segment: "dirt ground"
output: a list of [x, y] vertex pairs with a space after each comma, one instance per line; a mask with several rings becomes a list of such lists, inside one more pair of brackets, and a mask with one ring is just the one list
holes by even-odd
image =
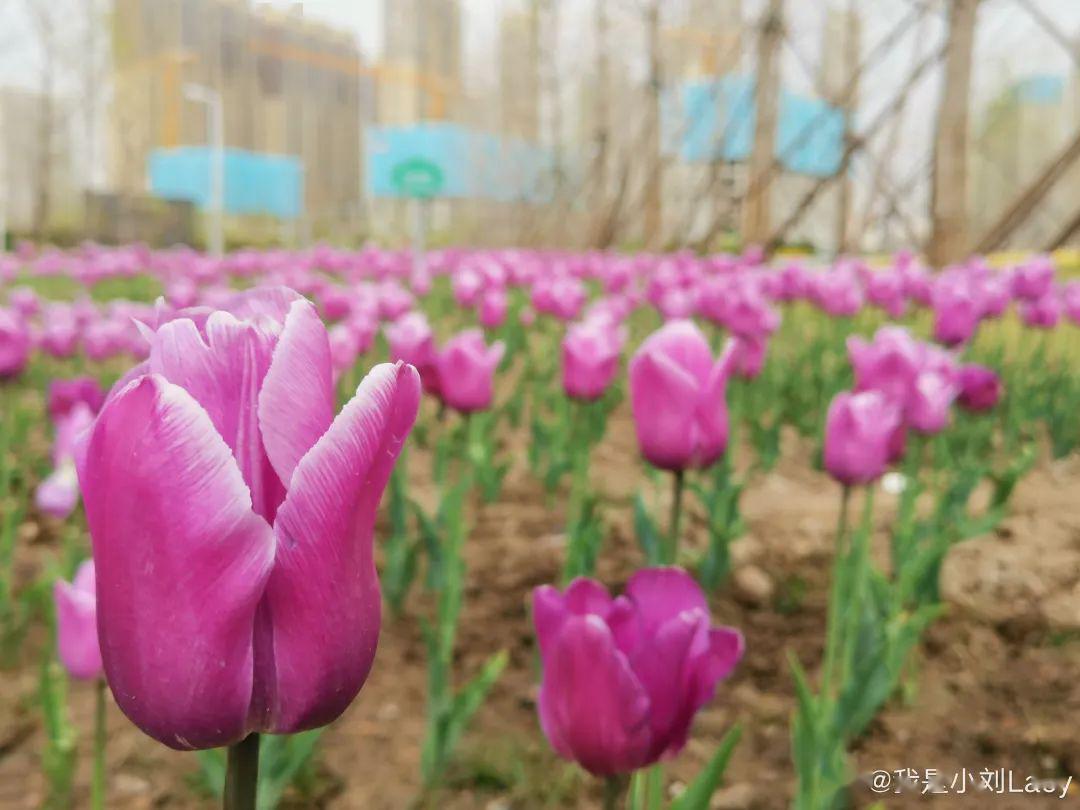
[[[949, 608], [924, 640], [903, 693], [885, 709], [853, 752], [858, 772], [936, 769], [945, 779], [990, 768], [1010, 769], [1018, 786], [1026, 777], [1059, 778], [1080, 773], [1080, 740], [1075, 721], [1080, 698], [1080, 457], [1042, 463], [1022, 482], [1000, 530], [953, 549], [943, 579]], [[742, 722], [743, 735], [714, 808], [788, 808], [793, 786], [788, 737], [794, 695], [786, 656], [792, 652], [814, 673], [822, 653], [827, 583], [838, 492], [827, 477], [810, 469], [808, 447], [785, 435], [783, 458], [775, 471], [749, 485], [742, 504], [749, 531], [736, 545], [734, 578], [713, 598], [714, 620], [741, 628], [747, 640], [747, 656], [697, 720], [688, 749], [667, 768], [671, 782], [691, 778], [733, 722]], [[506, 648], [511, 662], [463, 741], [446, 787], [424, 801], [427, 808], [496, 810], [549, 807], [599, 807], [599, 785], [551, 753], [536, 721], [537, 661], [527, 604], [532, 587], [558, 580], [563, 544], [562, 497], [549, 497], [524, 468], [524, 454], [519, 452], [499, 503], [478, 506], [467, 546], [468, 580], [456, 662], [459, 677], [470, 677], [491, 653]], [[411, 807], [418, 794], [419, 754], [424, 730], [425, 668], [418, 618], [430, 608], [417, 588], [400, 620], [385, 621], [374, 671], [356, 702], [322, 737], [315, 778], [304, 796], [292, 793], [284, 806], [377, 810]], [[144, 737], [113, 706], [109, 718], [109, 808], [209, 808], [215, 803], [192, 790], [195, 756], [171, 751]], [[21, 669], [0, 673], [0, 808], [39, 807], [44, 785], [40, 762], [42, 737], [34, 701], [40, 640], [30, 640]], [[619, 587], [641, 561], [632, 532], [632, 495], [647, 483], [637, 459], [632, 428], [624, 407], [613, 419], [591, 467], [594, 482], [606, 492], [605, 514], [611, 528], [598, 573], [610, 585]], [[884, 807], [1032, 808], [1061, 806], [1057, 797], [976, 793], [921, 796], [922, 786], [878, 795], [861, 782], [852, 790], [856, 807]], [[37, 541], [19, 550], [20, 576], [29, 579], [55, 539], [50, 526], [26, 529]], [[72, 712], [86, 754], [93, 690], [76, 683], [71, 688]], [[431, 499], [425, 454], [410, 454], [411, 495]], [[82, 756], [77, 779], [76, 807], [88, 806], [89, 761]], [[687, 544], [705, 542], [700, 517], [689, 519]], [[891, 506], [883, 497], [877, 520], [881, 542]], [[1066, 803], [1080, 801], [1080, 787], [1074, 785]]]

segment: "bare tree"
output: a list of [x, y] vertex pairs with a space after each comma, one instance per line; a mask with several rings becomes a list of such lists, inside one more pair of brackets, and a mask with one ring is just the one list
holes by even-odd
[[929, 252], [931, 261], [939, 265], [962, 258], [969, 248], [967, 197], [967, 168], [969, 137], [969, 103], [976, 22], [979, 0], [950, 0], [948, 41], [946, 47], [944, 83], [935, 136], [932, 196], [932, 230]]
[[758, 41], [755, 98], [756, 121], [749, 169], [751, 178], [762, 178], [761, 182], [751, 184], [745, 200], [744, 227], [744, 241], [750, 244], [761, 244], [769, 234], [771, 214], [771, 184], [769, 175], [774, 157], [778, 114], [780, 77], [778, 56], [783, 34], [783, 0], [770, 0], [762, 21]]

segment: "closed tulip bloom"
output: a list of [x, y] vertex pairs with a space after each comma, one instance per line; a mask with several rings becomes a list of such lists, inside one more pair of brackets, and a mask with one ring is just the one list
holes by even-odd
[[1012, 277], [1012, 290], [1015, 297], [1024, 300], [1033, 301], [1047, 296], [1051, 291], [1053, 285], [1055, 269], [1052, 260], [1047, 256], [1035, 256], [1026, 263], [1015, 268]]
[[848, 356], [854, 371], [855, 391], [880, 390], [895, 402], [905, 402], [922, 364], [921, 353], [918, 343], [907, 330], [901, 327], [887, 326], [879, 329], [870, 343], [858, 336], [851, 336], [847, 342]]
[[945, 345], [955, 346], [968, 342], [974, 335], [982, 314], [980, 302], [966, 289], [944, 288], [935, 292], [933, 300], [934, 316], [934, 338]]
[[54, 584], [53, 594], [56, 612], [58, 653], [61, 663], [72, 677], [82, 680], [90, 680], [103, 676], [103, 666], [97, 627], [97, 603], [95, 589], [95, 568], [92, 560], [86, 560], [79, 567], [72, 583], [58, 579]]
[[575, 579], [563, 593], [548, 585], [535, 590], [533, 597], [534, 619], [543, 668], [538, 707], [542, 729], [554, 750], [599, 777], [626, 773], [678, 754], [685, 746], [695, 714], [713, 698], [719, 682], [730, 674], [744, 653], [743, 635], [731, 627], [712, 627], [705, 596], [693, 578], [678, 567], [641, 570], [630, 579], [625, 594], [613, 600], [604, 587], [592, 579]]
[[31, 338], [29, 330], [22, 318], [15, 314], [11, 310], [0, 308], [0, 380], [17, 377], [23, 371], [29, 360], [31, 345]]
[[1000, 400], [1003, 388], [1000, 378], [994, 370], [977, 364], [968, 364], [960, 368], [958, 378], [959, 389], [958, 403], [967, 410], [977, 412], [992, 410]]
[[626, 338], [625, 329], [614, 325], [605, 320], [595, 320], [575, 324], [568, 328], [562, 342], [562, 357], [563, 387], [568, 397], [585, 401], [593, 401], [602, 397], [618, 373], [620, 355]]
[[731, 351], [731, 372], [742, 379], [753, 380], [759, 376], [763, 368], [766, 357], [768, 344], [766, 337], [762, 336], [736, 336], [729, 339], [726, 349]]
[[867, 391], [859, 393], [841, 392], [835, 396], [829, 408], [825, 425], [824, 465], [827, 472], [844, 485], [866, 484], [881, 476], [890, 460], [897, 453], [898, 431], [902, 426], [899, 407], [879, 391]]
[[924, 434], [933, 434], [939, 432], [949, 425], [951, 405], [959, 393], [955, 383], [948, 375], [935, 371], [922, 371], [916, 379], [907, 404], [905, 420], [911, 427]]
[[1062, 303], [1054, 292], [1051, 292], [1037, 299], [1023, 301], [1019, 308], [1021, 318], [1026, 325], [1032, 328], [1047, 329], [1054, 329], [1060, 320], [1063, 310]]
[[100, 384], [92, 377], [82, 376], [69, 379], [57, 379], [50, 382], [48, 389], [48, 409], [50, 417], [55, 421], [69, 414], [80, 404], [86, 405], [94, 415], [100, 410], [105, 400], [105, 393]]
[[505, 290], [499, 286], [485, 291], [481, 297], [479, 309], [479, 320], [482, 326], [488, 329], [495, 329], [502, 325], [506, 318], [508, 307], [508, 298]]
[[437, 367], [437, 353], [433, 332], [423, 313], [414, 311], [406, 314], [384, 327], [384, 332], [386, 336], [392, 360], [405, 362], [414, 366], [419, 371], [424, 390], [430, 394], [437, 395], [439, 390]]
[[647, 338], [641, 345], [630, 362], [629, 373], [632, 411], [639, 445], [643, 456], [653, 465], [670, 471], [708, 467], [725, 452], [728, 435], [727, 410], [725, 396], [726, 380], [730, 363], [724, 360], [714, 361], [706, 338], [691, 321], [671, 321]]
[[149, 361], [118, 384], [95, 423], [79, 459], [79, 473], [97, 568], [100, 644], [107, 678], [120, 709], [145, 733], [178, 750], [231, 745], [253, 732], [290, 733], [325, 725], [345, 710], [364, 683], [373, 661], [380, 625], [380, 595], [372, 548], [375, 511], [395, 461], [416, 417], [421, 386], [415, 369], [402, 363], [374, 367], [336, 418], [331, 353], [326, 330], [311, 303], [288, 288], [259, 289], [235, 297], [227, 310], [182, 312], [145, 333], [150, 342]]
[[1062, 299], [1063, 309], [1066, 316], [1076, 325], [1080, 325], [1080, 282], [1074, 281], [1063, 286]]
[[460, 412], [465, 413], [485, 410], [491, 406], [494, 394], [494, 373], [504, 354], [505, 347], [501, 340], [488, 347], [480, 330], [472, 329], [460, 333], [449, 340], [438, 353], [437, 364], [440, 391], [439, 395], [446, 405]]
[[85, 402], [78, 402], [67, 412], [60, 415], [55, 419], [55, 436], [52, 456], [54, 471], [35, 489], [35, 504], [39, 511], [59, 519], [65, 519], [73, 512], [78, 503], [80, 489], [75, 464], [76, 445], [82, 433], [90, 428], [96, 415]]

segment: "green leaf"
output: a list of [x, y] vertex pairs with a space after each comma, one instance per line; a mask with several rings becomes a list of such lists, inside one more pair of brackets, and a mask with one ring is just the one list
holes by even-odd
[[648, 565], [654, 566], [659, 564], [661, 557], [661, 548], [660, 535], [655, 524], [649, 515], [643, 496], [639, 493], [635, 496], [634, 507], [634, 520], [635, 532], [640, 546], [645, 554]]
[[741, 736], [741, 727], [736, 724], [722, 739], [715, 753], [684, 793], [671, 804], [671, 810], [708, 810], [712, 796], [720, 784], [735, 748]]

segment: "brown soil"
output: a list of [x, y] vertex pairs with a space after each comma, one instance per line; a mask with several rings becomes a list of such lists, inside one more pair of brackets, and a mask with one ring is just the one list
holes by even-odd
[[[907, 686], [876, 720], [853, 754], [858, 771], [935, 768], [949, 780], [954, 772], [1005, 767], [1016, 779], [1080, 774], [1080, 740], [1073, 717], [1080, 704], [1080, 645], [1069, 621], [1080, 602], [1070, 602], [1080, 569], [1064, 570], [1080, 558], [1080, 458], [1042, 465], [1019, 486], [1010, 516], [994, 536], [977, 539], [955, 550], [946, 576], [950, 610], [927, 634]], [[749, 485], [742, 505], [749, 531], [735, 549], [736, 572], [754, 567], [771, 581], [774, 593], [763, 601], [751, 590], [728, 585], [713, 600], [714, 619], [744, 630], [747, 656], [710, 706], [699, 715], [688, 749], [667, 768], [671, 782], [691, 778], [732, 723], [741, 722], [744, 733], [714, 807], [782, 808], [790, 805], [793, 782], [788, 743], [793, 691], [786, 657], [793, 652], [813, 674], [822, 654], [826, 590], [837, 497], [835, 485], [809, 468], [807, 447], [788, 436], [779, 468]], [[551, 754], [536, 721], [534, 701], [538, 674], [527, 600], [533, 586], [558, 580], [563, 549], [562, 498], [551, 498], [524, 469], [522, 452], [498, 503], [477, 506], [467, 548], [468, 580], [456, 662], [458, 677], [468, 677], [498, 648], [510, 652], [510, 664], [466, 735], [445, 787], [425, 801], [431, 808], [599, 807], [598, 784]], [[425, 664], [418, 618], [431, 608], [417, 588], [402, 618], [385, 622], [375, 669], [354, 706], [324, 734], [315, 779], [305, 796], [291, 795], [286, 806], [394, 810], [411, 806], [418, 794], [418, 764], [425, 719]], [[143, 737], [113, 706], [109, 719], [109, 808], [209, 808], [214, 802], [192, 791], [193, 755], [173, 752]], [[0, 676], [0, 808], [38, 808], [45, 788], [40, 761], [42, 740], [35, 698], [41, 637], [35, 636], [24, 646], [22, 666]], [[593, 479], [605, 492], [610, 533], [598, 573], [617, 588], [641, 562], [632, 532], [631, 495], [648, 481], [641, 471], [627, 414], [620, 410], [594, 457]], [[857, 807], [868, 807], [881, 798], [889, 809], [925, 806], [1023, 808], [1060, 806], [1057, 797], [889, 794], [880, 797], [858, 784], [852, 793]], [[71, 686], [72, 716], [82, 736], [75, 806], [88, 807], [90, 687]], [[20, 579], [27, 582], [56, 551], [55, 526], [25, 527], [26, 543], [18, 549]], [[434, 495], [425, 481], [429, 460], [419, 451], [411, 454], [411, 495], [429, 503]], [[688, 544], [704, 542], [701, 519], [689, 520]], [[993, 590], [984, 575], [972, 576], [981, 563], [998, 572]], [[891, 504], [882, 503], [876, 526], [885, 529]], [[1056, 560], [1053, 578], [1044, 572], [1048, 558]]]

